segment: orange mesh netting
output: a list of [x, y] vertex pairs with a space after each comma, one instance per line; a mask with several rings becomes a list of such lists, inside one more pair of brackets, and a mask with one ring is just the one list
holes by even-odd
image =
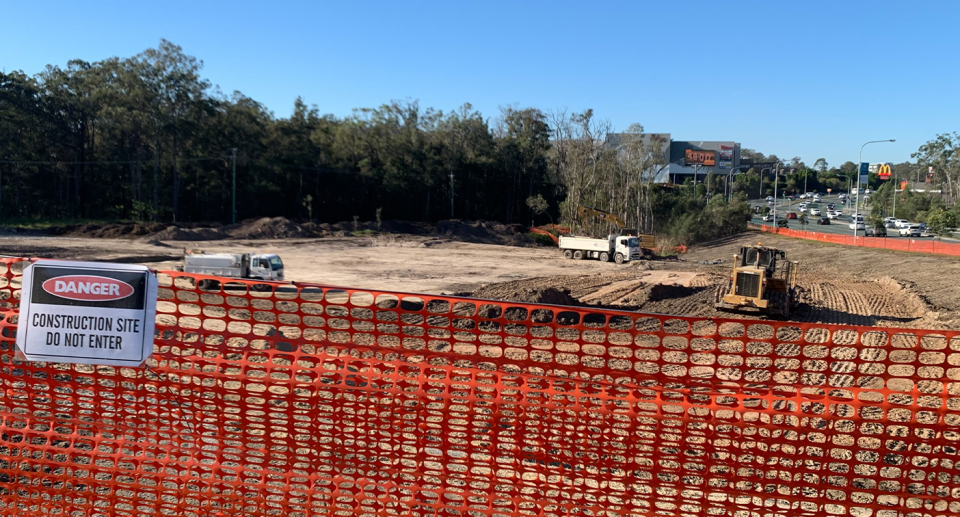
[[776, 227], [764, 224], [748, 223], [748, 228], [765, 232], [778, 234], [794, 238], [854, 246], [913, 252], [953, 256], [960, 256], [960, 243], [946, 242], [932, 238], [902, 238], [864, 237], [861, 229], [858, 237], [848, 234], [824, 233], [813, 231], [807, 231]]
[[20, 362], [12, 353], [21, 262], [6, 261], [3, 285], [0, 496], [2, 515], [129, 516], [175, 515], [622, 516], [839, 516], [870, 517], [960, 515], [960, 472], [956, 464], [960, 419], [960, 337], [957, 333], [740, 320], [702, 319], [304, 285], [274, 286], [170, 272], [160, 274], [156, 352], [147, 369]]

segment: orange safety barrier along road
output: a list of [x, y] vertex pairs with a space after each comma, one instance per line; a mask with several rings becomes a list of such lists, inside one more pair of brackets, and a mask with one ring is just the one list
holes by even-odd
[[953, 256], [960, 256], [960, 243], [943, 242], [937, 239], [931, 238], [920, 239], [908, 238], [864, 237], [862, 233], [858, 236], [797, 230], [786, 228], [775, 227], [753, 223], [748, 223], [748, 228], [770, 233], [774, 233], [788, 237], [854, 246], [923, 253]]
[[4, 260], [2, 282], [0, 397], [0, 515], [17, 516], [640, 516], [840, 516], [871, 517], [960, 515], [960, 334], [953, 332], [683, 317], [309, 285], [269, 285], [173, 272], [160, 272], [156, 350], [146, 369], [21, 362], [13, 351], [21, 261]]

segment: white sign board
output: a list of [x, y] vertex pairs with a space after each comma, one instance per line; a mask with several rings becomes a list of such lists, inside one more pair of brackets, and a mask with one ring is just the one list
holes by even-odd
[[157, 278], [144, 266], [98, 263], [40, 260], [24, 269], [16, 344], [28, 361], [40, 361], [137, 367], [153, 353], [153, 346], [157, 293]]

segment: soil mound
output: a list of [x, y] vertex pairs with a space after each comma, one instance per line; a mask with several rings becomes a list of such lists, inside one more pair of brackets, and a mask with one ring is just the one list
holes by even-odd
[[133, 238], [151, 234], [163, 229], [164, 225], [157, 223], [115, 223], [102, 225], [94, 224], [89, 224], [69, 225], [51, 229], [51, 232], [57, 235], [75, 237], [100, 238]]
[[526, 236], [527, 227], [517, 224], [506, 224], [484, 221], [465, 221], [457, 219], [436, 222], [434, 234], [453, 239], [468, 242], [491, 244], [523, 245], [529, 242]]
[[245, 239], [273, 239], [294, 238], [311, 237], [317, 234], [284, 217], [265, 217], [258, 219], [245, 221], [236, 225], [232, 225], [225, 228], [227, 234], [232, 238]]
[[651, 302], [688, 297], [698, 293], [701, 289], [679, 285], [669, 284], [656, 284], [649, 289], [648, 300]]
[[570, 295], [570, 290], [563, 288], [558, 289], [553, 287], [543, 288], [524, 287], [496, 284], [476, 290], [471, 296], [478, 298], [506, 301], [555, 305], [576, 306], [582, 305]]
[[160, 241], [194, 241], [221, 240], [230, 237], [219, 228], [202, 227], [196, 228], [187, 228], [174, 226], [170, 226], [166, 228], [150, 235], [147, 240], [151, 242]]

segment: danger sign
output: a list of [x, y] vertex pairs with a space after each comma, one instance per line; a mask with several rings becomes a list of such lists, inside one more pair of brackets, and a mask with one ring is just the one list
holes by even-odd
[[24, 270], [16, 344], [28, 360], [122, 366], [139, 366], [152, 354], [157, 292], [157, 279], [145, 266], [57, 261], [38, 261]]

